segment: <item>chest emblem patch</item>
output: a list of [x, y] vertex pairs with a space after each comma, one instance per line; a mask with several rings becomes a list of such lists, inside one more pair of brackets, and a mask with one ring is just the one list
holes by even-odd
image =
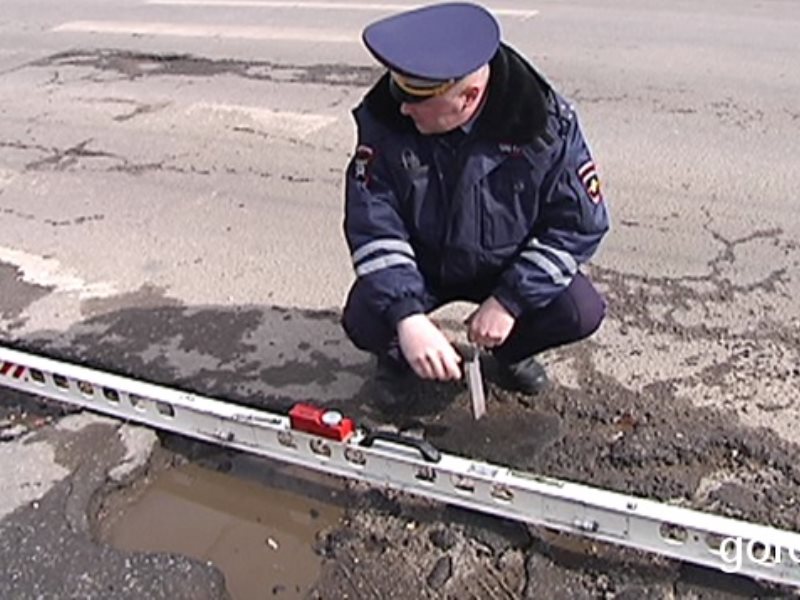
[[517, 157], [522, 155], [522, 147], [518, 145], [514, 144], [506, 143], [499, 143], [498, 147], [501, 153]]
[[357, 147], [354, 159], [354, 175], [357, 181], [368, 183], [369, 179], [369, 166], [374, 157], [374, 151], [371, 147], [362, 144]]
[[419, 157], [412, 150], [408, 148], [403, 148], [401, 155], [401, 161], [403, 166], [405, 170], [410, 171], [415, 171], [420, 169], [421, 163]]

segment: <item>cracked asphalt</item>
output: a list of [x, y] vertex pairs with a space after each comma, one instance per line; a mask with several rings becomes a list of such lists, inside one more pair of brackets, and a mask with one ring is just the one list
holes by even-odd
[[[165, 8], [142, 3], [29, 7], [12, 0], [0, 25], [0, 340], [46, 354], [245, 404], [282, 411], [301, 399], [337, 407], [361, 420], [419, 431], [443, 450], [788, 529], [799, 530], [800, 308], [800, 218], [796, 209], [800, 79], [794, 66], [799, 9], [791, 2], [638, 3], [543, 3], [534, 18], [502, 17], [506, 38], [528, 55], [575, 104], [597, 157], [613, 216], [613, 231], [588, 270], [609, 301], [609, 317], [593, 339], [543, 356], [555, 385], [535, 400], [490, 389], [488, 418], [472, 422], [461, 386], [428, 386], [408, 406], [381, 408], [372, 403], [373, 364], [346, 341], [338, 324], [339, 309], [352, 276], [341, 228], [341, 173], [354, 144], [350, 110], [379, 72], [359, 44], [224, 37], [124, 34], [100, 26], [163, 19], [163, 27], [219, 21], [219, 7]], [[310, 596], [320, 598], [709, 598], [790, 596], [791, 590], [508, 522], [353, 484], [346, 519], [316, 540], [323, 571]], [[0, 389], [0, 464], [6, 474], [0, 506], [0, 596], [19, 598], [225, 598], [228, 594], [220, 570], [190, 557], [125, 553], [97, 542], [95, 518], [104, 498], [169, 465], [172, 455], [194, 456], [166, 435], [131, 450], [126, 426], [106, 419], [92, 421], [51, 404]], [[358, 31], [375, 13], [334, 9], [274, 11], [229, 6], [225, 23], [251, 36], [253, 23], [292, 29]], [[454, 306], [436, 316], [454, 336], [466, 306]], [[62, 25], [93, 19], [94, 33], [64, 32]]]

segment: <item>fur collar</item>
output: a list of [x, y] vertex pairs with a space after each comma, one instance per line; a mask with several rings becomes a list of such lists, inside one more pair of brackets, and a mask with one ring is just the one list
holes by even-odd
[[[508, 143], [521, 144], [531, 143], [545, 132], [548, 117], [547, 110], [551, 89], [548, 83], [515, 51], [503, 43], [490, 63], [490, 77], [487, 100], [476, 123], [476, 131], [479, 138]], [[401, 114], [399, 104], [391, 95], [389, 88], [389, 76], [387, 72], [364, 97], [364, 105], [378, 120], [391, 129], [400, 132], [416, 132], [411, 119]]]

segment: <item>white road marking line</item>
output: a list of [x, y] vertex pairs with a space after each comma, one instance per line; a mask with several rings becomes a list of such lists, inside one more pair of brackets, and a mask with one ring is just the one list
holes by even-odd
[[51, 30], [55, 32], [67, 32], [156, 35], [183, 37], [205, 37], [316, 42], [343, 43], [354, 43], [360, 41], [360, 33], [312, 29], [276, 27], [204, 25], [180, 25], [172, 23], [156, 22], [78, 21], [74, 21], [61, 24]]
[[0, 261], [13, 265], [20, 270], [22, 281], [46, 287], [52, 287], [57, 292], [71, 293], [78, 292], [81, 299], [103, 297], [107, 297], [116, 294], [115, 287], [109, 283], [98, 283], [90, 284], [78, 277], [72, 269], [63, 267], [59, 261], [28, 253], [17, 249], [0, 246]]
[[295, 136], [303, 138], [333, 123], [337, 120], [336, 116], [282, 111], [276, 111], [266, 108], [227, 104], [207, 103], [194, 103], [187, 110], [187, 114], [198, 113], [214, 116], [221, 116], [255, 124], [264, 127], [267, 133], [274, 133]]
[[[397, 12], [421, 7], [423, 5], [409, 4], [367, 3], [356, 4], [352, 3], [328, 2], [303, 2], [272, 0], [146, 0], [146, 4], [158, 5], [213, 6], [242, 7], [286, 8], [295, 9], [348, 10], [361, 11], [378, 11]], [[539, 10], [530, 10], [503, 8], [489, 8], [493, 14], [507, 16], [519, 17], [526, 19], [538, 14]]]

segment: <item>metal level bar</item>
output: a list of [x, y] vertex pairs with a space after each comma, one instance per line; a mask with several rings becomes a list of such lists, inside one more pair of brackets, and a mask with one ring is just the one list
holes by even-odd
[[245, 407], [11, 349], [0, 347], [0, 385], [153, 427], [340, 476], [347, 477], [499, 516], [584, 536], [721, 570], [800, 587], [800, 535], [792, 532], [529, 473], [444, 453], [434, 462], [409, 445], [382, 440], [366, 445], [365, 431], [359, 430], [343, 443], [294, 429], [286, 416]]

